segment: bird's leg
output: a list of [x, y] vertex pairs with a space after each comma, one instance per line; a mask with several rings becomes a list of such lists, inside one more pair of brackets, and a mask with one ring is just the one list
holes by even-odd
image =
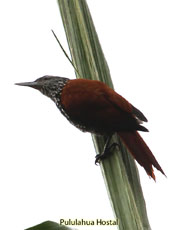
[[111, 153], [112, 155], [112, 152], [118, 144], [114, 142], [115, 143], [112, 143], [109, 147], [110, 140], [111, 142], [112, 135], [109, 135], [107, 139], [105, 145], [103, 149], [103, 152], [101, 154], [97, 154], [96, 157], [95, 164], [99, 163], [101, 160], [107, 158]]

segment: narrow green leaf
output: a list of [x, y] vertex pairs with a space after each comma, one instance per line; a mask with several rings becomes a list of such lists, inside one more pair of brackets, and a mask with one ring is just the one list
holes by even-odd
[[[115, 153], [101, 163], [101, 168], [114, 213], [120, 220], [120, 224], [119, 228], [122, 230], [134, 230], [138, 229], [143, 230], [149, 230], [150, 228], [149, 222], [147, 216], [144, 197], [143, 196], [142, 189], [140, 183], [138, 171], [132, 157], [128, 154], [126, 149], [122, 144], [118, 137], [115, 135], [113, 141], [117, 142], [121, 146], [120, 150], [115, 150]], [[99, 80], [104, 82], [113, 88], [112, 81], [111, 81], [109, 69], [102, 50], [94, 26], [87, 4], [85, 0], [69, 0], [71, 1], [58, 0], [58, 2], [66, 34], [73, 63], [77, 67], [78, 71], [83, 78], [94, 79]], [[102, 137], [92, 135], [96, 151], [98, 153], [102, 152], [105, 141]], [[79, 77], [78, 72], [75, 76]]]
[[44, 222], [40, 224], [30, 228], [26, 229], [27, 230], [69, 230], [71, 229], [67, 227], [59, 224], [55, 222], [49, 221], [45, 221], [47, 222]]

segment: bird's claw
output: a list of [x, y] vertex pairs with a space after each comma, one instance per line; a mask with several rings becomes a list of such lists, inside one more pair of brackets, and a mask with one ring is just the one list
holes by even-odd
[[117, 146], [119, 149], [119, 144], [118, 144], [114, 142], [115, 143], [113, 143], [108, 147], [108, 151], [111, 153]]
[[97, 165], [101, 162], [102, 156], [102, 154], [97, 154], [95, 158], [96, 158], [95, 161], [95, 165]]
[[105, 149], [104, 150], [101, 154], [97, 154], [95, 158], [97, 158], [95, 160], [95, 164], [98, 165], [98, 163], [99, 163], [104, 159], [106, 158], [113, 153], [113, 150], [117, 147], [118, 147], [120, 146], [116, 143], [112, 143], [110, 146]]

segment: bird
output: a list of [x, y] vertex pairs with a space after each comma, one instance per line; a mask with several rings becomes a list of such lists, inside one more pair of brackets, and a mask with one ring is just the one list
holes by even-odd
[[30, 82], [16, 83], [16, 85], [23, 86], [27, 86], [39, 90], [44, 95], [50, 98], [57, 106], [62, 114], [66, 117], [68, 121], [82, 131], [106, 137], [106, 142], [102, 153], [96, 155], [95, 163], [97, 163], [109, 156], [110, 151], [118, 144], [114, 143], [110, 146], [110, 141], [115, 132], [120, 138], [135, 160], [143, 167], [148, 175], [156, 181], [153, 166], [164, 175], [165, 174], [155, 157], [141, 136], [138, 131], [148, 132], [148, 129], [141, 124], [148, 121], [142, 112], [130, 103], [127, 100], [104, 83], [98, 80], [80, 79], [71, 79], [63, 77], [46, 75], [35, 80], [36, 81]]

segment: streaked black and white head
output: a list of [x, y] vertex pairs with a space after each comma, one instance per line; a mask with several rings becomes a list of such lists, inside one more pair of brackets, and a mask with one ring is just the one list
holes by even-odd
[[38, 90], [42, 93], [50, 98], [56, 103], [57, 103], [57, 100], [60, 96], [61, 92], [63, 88], [69, 80], [68, 78], [59, 77], [46, 75], [32, 82], [16, 83], [16, 85], [22, 86], [26, 86], [31, 87]]

